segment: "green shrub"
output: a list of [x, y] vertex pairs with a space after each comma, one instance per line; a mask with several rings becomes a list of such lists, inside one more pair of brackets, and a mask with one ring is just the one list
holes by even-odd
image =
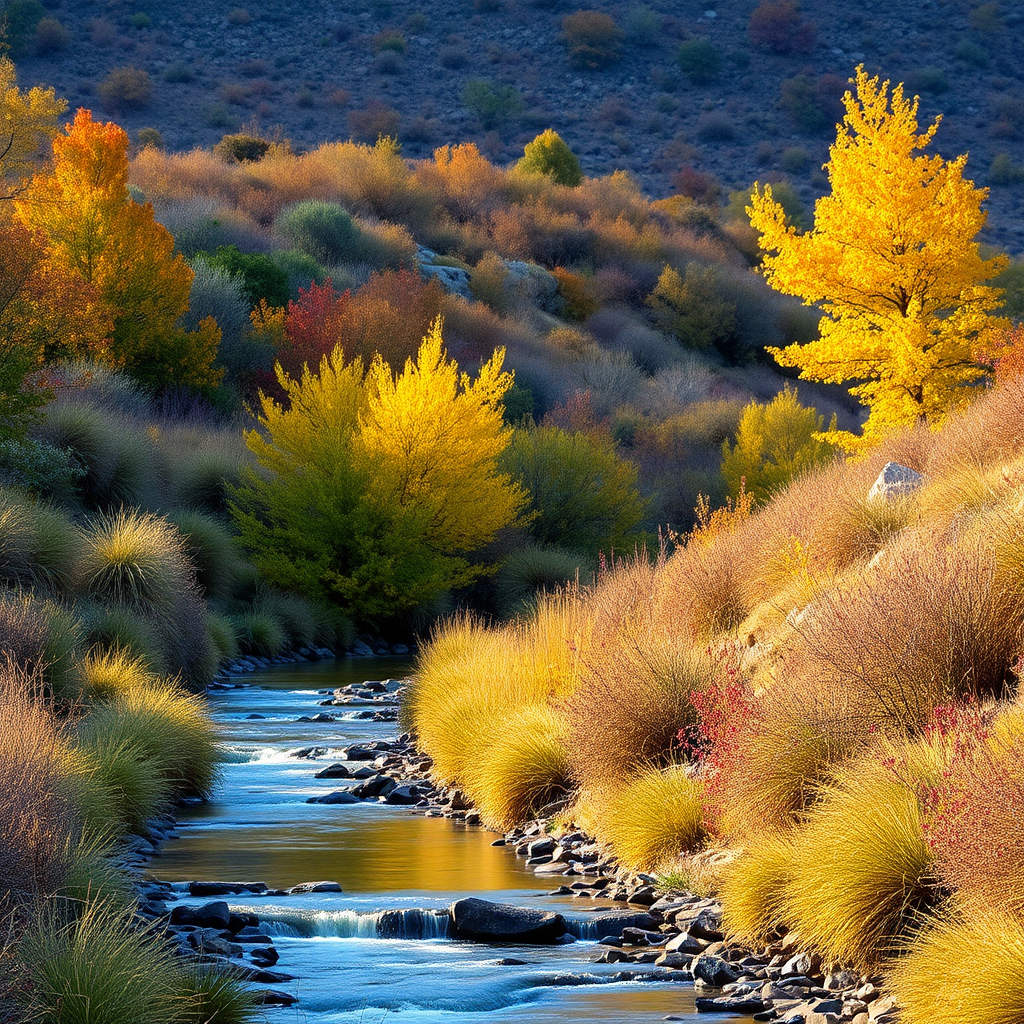
[[930, 66], [921, 69], [909, 76], [908, 85], [917, 92], [926, 93], [937, 95], [947, 92], [949, 88], [949, 81], [944, 70], [938, 67]]
[[283, 625], [273, 614], [265, 611], [252, 610], [230, 617], [242, 653], [266, 656], [275, 656], [284, 650], [287, 639]]
[[581, 573], [581, 560], [579, 554], [559, 547], [533, 545], [511, 554], [501, 565], [495, 577], [495, 591], [498, 608], [503, 614], [507, 615], [528, 609], [539, 593], [552, 591], [575, 580]]
[[42, 915], [22, 941], [19, 952], [26, 969], [29, 981], [21, 995], [30, 1019], [44, 1020], [52, 1024], [127, 1024], [144, 1021], [148, 1024], [178, 1024], [178, 996], [174, 987], [177, 970], [171, 948], [108, 905], [101, 903], [88, 907], [78, 918], [66, 923], [57, 912]]
[[28, 52], [39, 24], [46, 14], [46, 10], [38, 0], [7, 0], [0, 9], [0, 16], [4, 19], [6, 31], [5, 42], [10, 46], [12, 54], [16, 57]]
[[0, 437], [0, 485], [17, 487], [62, 503], [71, 503], [81, 484], [86, 471], [72, 456], [70, 450], [61, 450], [48, 442], [29, 437]]
[[157, 129], [153, 127], [146, 127], [138, 130], [136, 134], [136, 143], [139, 148], [151, 147], [161, 151], [165, 150], [165, 143], [161, 132]]
[[985, 68], [989, 62], [988, 51], [982, 46], [970, 39], [963, 39], [955, 46], [954, 55], [960, 60], [976, 68]]
[[993, 159], [989, 169], [989, 181], [995, 185], [1010, 185], [1024, 182], [1024, 165], [1014, 163], [1006, 153], [999, 153]]
[[549, 128], [525, 145], [523, 156], [516, 165], [516, 169], [524, 173], [533, 174], [543, 174], [551, 178], [557, 184], [574, 187], [582, 183], [583, 177], [579, 161], [573, 152], [554, 130]]
[[568, 49], [571, 62], [578, 68], [600, 69], [619, 59], [623, 34], [610, 15], [594, 10], [579, 10], [562, 18], [561, 27]]
[[530, 494], [527, 515], [533, 514], [528, 529], [537, 542], [582, 552], [592, 558], [599, 550], [628, 549], [636, 539], [635, 532], [645, 513], [645, 504], [637, 489], [637, 470], [633, 464], [619, 456], [609, 438], [577, 432], [572, 433], [553, 426], [542, 426], [527, 430], [516, 430], [501, 460], [501, 467]]
[[675, 335], [685, 347], [701, 350], [713, 349], [734, 362], [739, 355], [737, 333], [736, 304], [722, 297], [719, 273], [715, 268], [692, 262], [687, 265], [684, 277], [673, 267], [666, 265], [647, 301], [664, 327]]
[[233, 622], [226, 616], [210, 613], [207, 617], [207, 628], [210, 641], [219, 662], [232, 661], [238, 657], [240, 649]]
[[307, 200], [288, 207], [280, 214], [275, 224], [276, 230], [298, 249], [322, 263], [327, 264], [359, 260], [362, 233], [348, 212], [338, 204], [314, 200]]
[[152, 84], [147, 71], [133, 67], [124, 67], [111, 70], [97, 86], [97, 92], [105, 109], [116, 112], [140, 109], [149, 105], [152, 97]]
[[721, 55], [716, 46], [706, 39], [692, 39], [681, 44], [677, 51], [676, 59], [680, 68], [693, 84], [699, 85], [708, 84], [717, 78], [721, 68]]
[[235, 245], [220, 245], [214, 253], [198, 252], [195, 259], [201, 259], [210, 265], [221, 269], [239, 280], [243, 291], [251, 307], [256, 308], [262, 299], [272, 306], [285, 307], [289, 299], [289, 286], [287, 274], [277, 265], [271, 257], [261, 253], [244, 253]]
[[788, 147], [783, 153], [780, 162], [782, 169], [788, 173], [795, 174], [799, 174], [806, 170], [810, 163], [810, 158], [806, 150], [802, 147]]
[[100, 762], [104, 761], [106, 751], [132, 750], [147, 763], [149, 774], [171, 798], [209, 795], [219, 772], [219, 756], [215, 730], [209, 718], [204, 698], [169, 684], [146, 685], [140, 684], [120, 691], [108, 701], [95, 706], [79, 725], [79, 739], [83, 749], [96, 753]]
[[70, 42], [70, 34], [65, 26], [58, 20], [51, 17], [45, 17], [40, 19], [35, 28], [35, 50], [37, 55], [44, 56], [66, 50]]
[[171, 84], [186, 84], [195, 80], [195, 73], [190, 65], [181, 63], [175, 63], [167, 66], [162, 75], [164, 81]]
[[632, 44], [645, 47], [651, 46], [657, 42], [662, 28], [662, 18], [655, 10], [646, 6], [631, 7], [625, 18], [625, 34], [628, 41]]
[[170, 519], [182, 537], [185, 552], [195, 570], [196, 582], [203, 594], [209, 598], [226, 598], [233, 594], [240, 567], [241, 556], [227, 527], [222, 520], [202, 512], [185, 509], [172, 512]]
[[[744, 480], [747, 492], [761, 502], [783, 488], [797, 476], [808, 470], [832, 461], [835, 457], [834, 447], [814, 437], [824, 430], [824, 418], [813, 408], [800, 405], [797, 392], [786, 385], [783, 391], [768, 403], [751, 402], [745, 407], [736, 432], [735, 445], [726, 441], [723, 446], [722, 473], [732, 497], [737, 498]], [[835, 416], [829, 428], [835, 430]]]
[[517, 88], [513, 85], [499, 86], [490, 81], [482, 79], [473, 79], [467, 82], [462, 92], [462, 103], [479, 118], [482, 126], [486, 130], [493, 129], [517, 117], [524, 109], [523, 100]]
[[244, 133], [226, 134], [214, 145], [213, 150], [217, 155], [230, 162], [236, 163], [257, 162], [263, 158], [271, 147], [270, 142], [258, 136]]

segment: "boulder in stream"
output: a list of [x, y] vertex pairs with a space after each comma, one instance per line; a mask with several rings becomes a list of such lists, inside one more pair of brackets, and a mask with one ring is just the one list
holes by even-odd
[[455, 901], [449, 908], [453, 937], [488, 942], [504, 942], [554, 944], [567, 932], [565, 920], [561, 914], [494, 903], [476, 898], [470, 897]]

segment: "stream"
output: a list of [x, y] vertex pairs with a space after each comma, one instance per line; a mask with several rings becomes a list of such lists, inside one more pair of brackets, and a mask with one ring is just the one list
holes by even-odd
[[[313, 778], [350, 743], [394, 737], [397, 724], [358, 720], [356, 711], [342, 711], [333, 723], [296, 722], [319, 711], [320, 692], [367, 679], [400, 678], [409, 672], [408, 661], [377, 658], [280, 667], [245, 677], [243, 687], [210, 693], [212, 711], [221, 733], [225, 761], [222, 780], [210, 803], [180, 812], [179, 838], [166, 842], [149, 870], [183, 889], [182, 902], [200, 904], [209, 900], [189, 897], [183, 883], [190, 881], [259, 881], [277, 889], [308, 881], [331, 880], [342, 884], [342, 893], [227, 897], [233, 909], [255, 911], [281, 956], [277, 968], [298, 978], [275, 986], [300, 1000], [290, 1009], [267, 1008], [267, 1017], [321, 1024], [492, 1024], [582, 1021], [646, 1024], [666, 1018], [697, 1020], [691, 984], [615, 980], [623, 965], [592, 963], [601, 950], [586, 923], [593, 910], [623, 909], [619, 904], [546, 895], [556, 883], [539, 879], [488, 831], [413, 812], [410, 808], [371, 803], [328, 805], [306, 803], [308, 798], [338, 789], [338, 780]], [[495, 946], [447, 938], [445, 909], [464, 895], [564, 913], [578, 942], [553, 946]], [[328, 750], [315, 760], [296, 758], [294, 752], [314, 745]], [[377, 929], [385, 910], [388, 927]]]

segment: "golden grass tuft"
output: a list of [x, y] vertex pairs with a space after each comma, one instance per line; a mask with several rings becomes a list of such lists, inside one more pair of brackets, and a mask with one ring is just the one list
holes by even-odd
[[793, 836], [787, 832], [767, 832], [749, 841], [736, 859], [721, 869], [718, 881], [718, 897], [721, 902], [724, 928], [730, 937], [746, 944], [758, 944], [770, 941], [784, 925], [783, 902], [783, 888], [788, 879], [794, 855]]
[[505, 830], [521, 823], [536, 815], [544, 806], [565, 795], [570, 787], [568, 765], [562, 737], [564, 725], [556, 714], [546, 705], [522, 707], [495, 725], [494, 739], [479, 754], [479, 765], [466, 776], [465, 790], [479, 810], [483, 821], [489, 827]]
[[904, 1024], [1017, 1024], [1024, 1019], [1024, 922], [1000, 909], [933, 920], [911, 943], [905, 956], [889, 969], [887, 980], [900, 1008], [900, 1021]]
[[699, 779], [691, 776], [683, 766], [676, 765], [665, 769], [648, 769], [608, 798], [597, 819], [597, 839], [609, 844], [618, 861], [628, 868], [645, 871], [674, 866], [681, 854], [699, 849], [705, 838], [703, 815], [703, 784]]
[[909, 933], [915, 919], [936, 897], [933, 857], [925, 841], [916, 786], [935, 764], [930, 754], [920, 747], [892, 765], [884, 754], [872, 753], [836, 770], [834, 780], [793, 835], [793, 858], [781, 902], [781, 915], [787, 927], [799, 934], [802, 944], [819, 952], [824, 960], [868, 970], [894, 954]]
[[107, 699], [139, 687], [152, 687], [157, 681], [157, 677], [142, 657], [120, 649], [104, 650], [93, 650], [83, 658], [78, 669], [83, 685], [83, 696], [95, 699]]

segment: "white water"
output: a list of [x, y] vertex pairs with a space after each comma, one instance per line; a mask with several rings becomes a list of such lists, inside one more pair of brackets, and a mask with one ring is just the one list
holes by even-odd
[[[336, 663], [277, 670], [246, 678], [247, 687], [210, 695], [224, 738], [224, 775], [213, 802], [181, 816], [180, 839], [170, 842], [151, 866], [155, 876], [181, 882], [191, 879], [264, 882], [272, 888], [325, 879], [341, 882], [343, 893], [226, 897], [233, 908], [254, 912], [281, 955], [277, 968], [298, 978], [279, 986], [300, 998], [288, 1018], [323, 1024], [549, 1024], [585, 1021], [619, 1024], [654, 1024], [668, 1014], [693, 1014], [693, 992], [687, 984], [617, 979], [623, 965], [595, 965], [601, 929], [589, 912], [624, 908], [545, 895], [556, 883], [538, 880], [488, 832], [378, 804], [324, 805], [306, 803], [308, 797], [346, 788], [346, 781], [314, 779], [349, 743], [394, 737], [397, 725], [342, 718], [330, 723], [299, 723], [294, 720], [320, 712], [318, 691], [372, 678], [398, 677], [406, 666], [375, 662]], [[559, 946], [492, 946], [448, 939], [446, 906], [465, 895], [564, 913], [578, 942]], [[316, 760], [296, 759], [294, 751], [311, 747], [327, 748]], [[207, 902], [181, 893], [185, 903]], [[651, 969], [624, 965], [632, 973]], [[499, 965], [505, 957], [522, 963]]]

